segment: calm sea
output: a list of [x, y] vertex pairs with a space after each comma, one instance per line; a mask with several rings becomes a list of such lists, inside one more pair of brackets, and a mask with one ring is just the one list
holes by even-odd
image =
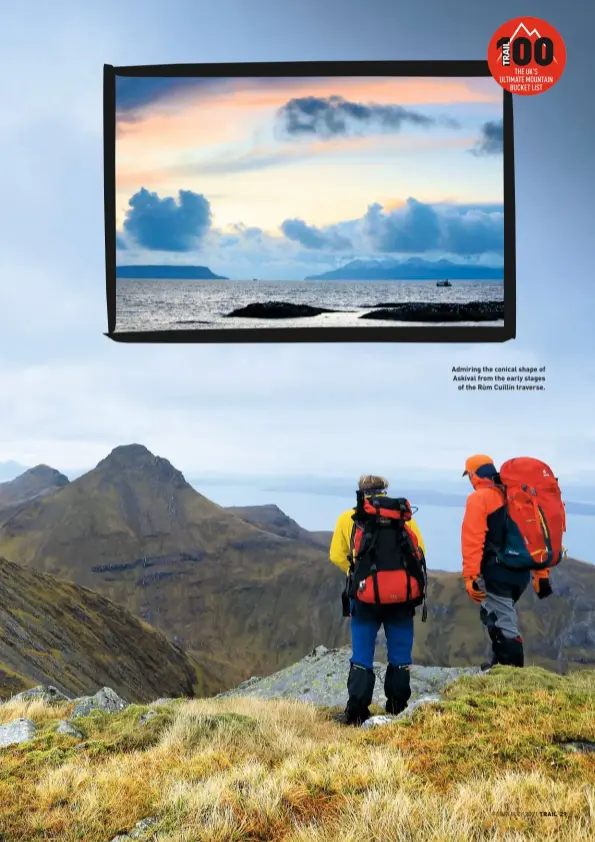
[[[414, 325], [410, 322], [363, 320], [358, 317], [381, 303], [420, 302], [459, 302], [503, 300], [503, 284], [498, 282], [454, 281], [450, 288], [438, 288], [435, 281], [350, 282], [332, 281], [317, 282], [209, 281], [141, 280], [117, 279], [117, 331], [151, 331], [156, 330], [264, 328], [277, 327], [366, 327]], [[280, 301], [305, 304], [344, 311], [314, 317], [293, 319], [263, 319], [225, 318], [231, 310], [255, 302]], [[483, 322], [481, 326], [501, 326], [503, 321]]]

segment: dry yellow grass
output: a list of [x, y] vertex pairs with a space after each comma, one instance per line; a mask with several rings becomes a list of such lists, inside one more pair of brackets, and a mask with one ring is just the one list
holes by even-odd
[[136, 705], [117, 715], [93, 714], [78, 722], [85, 735], [84, 743], [54, 733], [56, 720], [68, 714], [70, 707], [10, 703], [0, 708], [0, 723], [21, 716], [31, 718], [40, 728], [35, 742], [0, 750], [0, 839], [4, 842], [32, 842], [49, 839], [59, 842], [106, 842], [146, 817], [155, 817], [154, 842], [429, 842], [497, 842], [595, 840], [595, 754], [568, 754], [557, 743], [570, 740], [595, 740], [595, 672], [581, 672], [563, 678], [538, 669], [516, 670], [501, 668], [488, 675], [460, 681], [448, 690], [444, 703], [420, 710], [411, 720], [373, 731], [343, 728], [329, 721], [328, 713], [294, 701], [271, 702], [248, 698], [181, 701], [154, 708], [157, 715], [143, 726], [137, 720], [148, 708]]

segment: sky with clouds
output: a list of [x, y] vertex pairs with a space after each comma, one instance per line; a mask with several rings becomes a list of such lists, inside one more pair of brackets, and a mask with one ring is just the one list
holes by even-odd
[[[145, 346], [119, 345], [106, 339], [102, 133], [102, 66], [183, 61], [355, 59], [482, 56], [492, 31], [519, 11], [510, 2], [491, 9], [464, 0], [465, 34], [441, 5], [421, 2], [400, 12], [392, 2], [338, 3], [284, 5], [260, 2], [261, 15], [246, 4], [222, 0], [215, 7], [202, 4], [106, 3], [86, 7], [67, 0], [55, 8], [36, 2], [10, 8], [11, 25], [0, 32], [0, 56], [10, 72], [0, 73], [0, 146], [4, 202], [0, 203], [0, 462], [12, 459], [26, 465], [44, 462], [66, 471], [94, 466], [112, 447], [137, 440], [171, 461], [189, 475], [200, 478], [200, 473], [346, 475], [378, 470], [394, 478], [406, 472], [442, 470], [458, 477], [469, 451], [491, 452], [496, 460], [525, 453], [549, 460], [562, 478], [595, 479], [595, 334], [592, 323], [595, 301], [592, 279], [592, 115], [587, 78], [579, 66], [588, 38], [558, 6], [542, 3], [542, 13], [564, 32], [570, 62], [560, 83], [545, 95], [515, 99], [518, 339], [501, 345], [386, 344]], [[458, 393], [451, 380], [453, 365], [547, 365], [547, 390], [543, 393]], [[362, 423], [371, 431], [362, 445]]]
[[423, 257], [430, 260], [444, 258], [501, 267], [503, 258], [502, 90], [492, 78], [370, 77], [294, 77], [181, 78], [116, 76], [116, 212], [118, 263], [202, 264], [232, 279], [296, 280], [343, 265], [354, 259]]

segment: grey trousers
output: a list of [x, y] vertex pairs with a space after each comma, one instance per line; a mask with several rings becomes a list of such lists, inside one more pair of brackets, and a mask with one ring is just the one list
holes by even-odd
[[486, 592], [486, 597], [481, 604], [480, 609], [480, 619], [489, 632], [490, 628], [499, 630], [505, 638], [510, 639], [518, 638], [520, 634], [518, 626], [518, 621], [515, 602], [511, 597], [505, 597], [493, 594], [486, 590], [485, 583], [483, 577], [479, 576], [477, 581], [480, 588]]

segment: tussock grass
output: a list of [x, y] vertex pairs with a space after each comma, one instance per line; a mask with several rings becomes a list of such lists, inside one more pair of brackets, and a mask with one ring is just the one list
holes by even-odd
[[[40, 700], [32, 700], [30, 701], [8, 701], [0, 705], [0, 725], [7, 723], [17, 718], [27, 718], [32, 720], [39, 726], [41, 723], [46, 724], [55, 721], [57, 712], [66, 710], [64, 705], [57, 706], [57, 705], [52, 706]], [[71, 704], [68, 709], [73, 709]]]
[[485, 675], [462, 679], [448, 689], [443, 702], [419, 710], [412, 718], [378, 730], [346, 729], [331, 722], [328, 713], [297, 701], [265, 701], [252, 698], [205, 699], [173, 702], [154, 708], [156, 715], [142, 726], [137, 721], [149, 708], [137, 705], [111, 716], [95, 712], [75, 722], [85, 736], [83, 742], [55, 734], [56, 720], [66, 717], [72, 706], [14, 702], [0, 708], [0, 723], [23, 715], [37, 723], [39, 733], [32, 743], [0, 750], [0, 838], [5, 842], [32, 842], [50, 839], [59, 842], [105, 842], [147, 816], [158, 819], [151, 838], [158, 842], [441, 842], [502, 842], [595, 840], [595, 754], [568, 754], [559, 743], [572, 740], [595, 741], [595, 671], [559, 676], [534, 667], [523, 671], [500, 667]]

